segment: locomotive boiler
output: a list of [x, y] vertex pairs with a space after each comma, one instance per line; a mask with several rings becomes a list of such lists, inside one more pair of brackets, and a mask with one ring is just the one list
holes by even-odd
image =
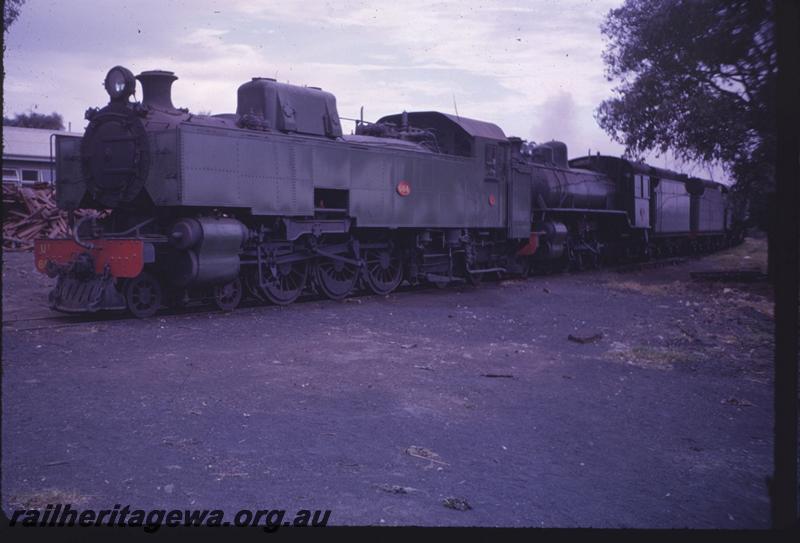
[[[402, 283], [478, 283], [485, 274], [526, 273], [533, 267], [596, 266], [606, 254], [648, 255], [671, 216], [664, 218], [655, 188], [668, 180], [680, 184], [688, 195], [690, 228], [667, 239], [691, 236], [706, 228], [721, 240], [727, 233], [725, 193], [714, 183], [654, 173], [656, 169], [610, 157], [592, 157], [568, 162], [566, 145], [558, 141], [536, 145], [508, 136], [495, 124], [434, 111], [397, 113], [372, 123], [358, 122], [354, 134], [344, 135], [333, 94], [314, 87], [301, 87], [258, 76], [238, 87], [236, 113], [203, 116], [172, 105], [171, 86], [177, 78], [172, 72], [157, 70], [134, 74], [118, 65], [104, 79], [110, 103], [87, 111], [88, 125], [83, 137], [56, 136], [57, 205], [68, 212], [81, 208], [112, 210], [107, 219], [71, 221], [72, 239], [36, 241], [36, 268], [59, 279], [49, 298], [53, 309], [69, 312], [127, 309], [139, 318], [152, 315], [162, 306], [209, 300], [225, 311], [235, 308], [244, 296], [280, 304], [291, 303], [306, 291], [340, 300], [361, 287], [381, 295], [390, 293]], [[142, 102], [131, 101], [138, 81], [142, 89]]]

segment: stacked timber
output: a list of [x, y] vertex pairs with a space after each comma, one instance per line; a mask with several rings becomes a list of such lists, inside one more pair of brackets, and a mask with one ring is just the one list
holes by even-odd
[[[32, 250], [36, 238], [46, 238], [50, 239], [69, 236], [67, 213], [57, 208], [52, 188], [31, 188], [8, 184], [3, 184], [3, 250], [22, 251]], [[76, 220], [89, 214], [98, 214], [96, 210], [79, 210], [75, 212]], [[100, 217], [108, 212], [100, 212]]]

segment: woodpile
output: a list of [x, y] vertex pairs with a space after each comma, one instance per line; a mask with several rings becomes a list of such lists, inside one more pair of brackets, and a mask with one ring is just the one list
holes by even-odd
[[[54, 193], [52, 188], [31, 188], [10, 184], [3, 184], [3, 250], [26, 251], [33, 249], [35, 238], [54, 238], [65, 237], [69, 235], [67, 213], [56, 207]], [[75, 212], [76, 220], [89, 214], [98, 214], [96, 210], [79, 210]], [[107, 212], [100, 212], [101, 217]]]

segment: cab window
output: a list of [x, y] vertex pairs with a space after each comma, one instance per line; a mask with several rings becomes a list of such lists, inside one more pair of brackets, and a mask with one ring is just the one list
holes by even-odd
[[485, 147], [485, 154], [486, 176], [492, 178], [498, 177], [498, 146], [493, 144], [487, 144]]

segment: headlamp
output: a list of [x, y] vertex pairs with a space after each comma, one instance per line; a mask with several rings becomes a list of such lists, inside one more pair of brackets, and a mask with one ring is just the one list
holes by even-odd
[[135, 79], [131, 71], [121, 66], [117, 66], [109, 70], [104, 82], [104, 86], [112, 101], [121, 101], [125, 102], [135, 92]]

